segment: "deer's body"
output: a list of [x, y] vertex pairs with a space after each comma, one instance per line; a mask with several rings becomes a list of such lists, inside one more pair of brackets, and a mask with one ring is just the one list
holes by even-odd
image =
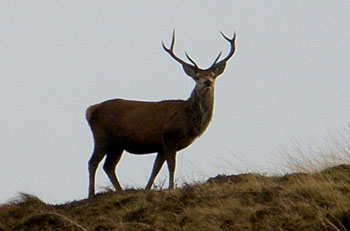
[[194, 66], [184, 62], [173, 54], [174, 36], [170, 50], [163, 45], [165, 50], [175, 59], [181, 63], [186, 73], [196, 81], [196, 85], [192, 92], [191, 96], [186, 100], [169, 100], [157, 102], [129, 101], [131, 100], [115, 99], [109, 100], [89, 107], [86, 112], [86, 118], [92, 131], [94, 140], [94, 151], [89, 161], [89, 196], [95, 195], [95, 173], [100, 161], [106, 156], [104, 167], [106, 173], [114, 186], [118, 190], [122, 190], [115, 173], [115, 168], [124, 150], [136, 154], [158, 153], [153, 168], [151, 176], [145, 189], [150, 189], [156, 176], [166, 160], [169, 171], [169, 188], [174, 188], [174, 177], [176, 157], [176, 152], [187, 147], [199, 136], [205, 131], [212, 117], [214, 97], [214, 90], [215, 78], [223, 72], [227, 60], [233, 55], [234, 49], [234, 38], [231, 40], [224, 36], [231, 44], [231, 52], [225, 59], [216, 64], [220, 54], [211, 67], [205, 70], [200, 69], [187, 54], [187, 56], [194, 65]]
[[213, 106], [213, 98], [211, 92], [208, 92], [208, 99], [201, 103], [201, 111], [192, 103], [193, 99], [185, 100], [171, 100], [156, 102], [133, 101], [120, 99], [109, 100], [89, 107], [86, 113], [86, 117], [92, 130], [94, 135], [94, 139], [100, 140], [102, 139], [111, 146], [118, 146], [124, 150], [134, 154], [142, 154], [159, 152], [163, 150], [165, 143], [173, 142], [177, 151], [185, 148], [192, 143], [194, 139], [204, 132], [209, 123], [212, 116]]

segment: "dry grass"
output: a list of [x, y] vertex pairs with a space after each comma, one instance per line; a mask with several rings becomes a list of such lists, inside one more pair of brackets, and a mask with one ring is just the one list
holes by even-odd
[[60, 205], [47, 205], [35, 197], [25, 194], [18, 200], [0, 207], [0, 230], [95, 230], [350, 230], [350, 165], [340, 165], [320, 172], [311, 174], [298, 173], [277, 177], [268, 177], [255, 174], [246, 174], [230, 176], [219, 176], [210, 179], [205, 183], [194, 185], [187, 185], [182, 188], [171, 191], [156, 191], [130, 190], [118, 193], [106, 192], [98, 195], [93, 199], [78, 201]]
[[212, 230], [306, 230], [328, 230], [341, 231], [350, 230], [350, 165], [340, 163], [349, 163], [350, 147], [347, 143], [350, 137], [341, 136], [341, 140], [335, 138], [328, 147], [303, 149], [299, 144], [287, 151], [283, 149], [288, 174], [281, 176], [267, 176], [251, 173], [231, 176], [221, 175], [211, 178], [207, 182], [187, 185], [172, 191], [164, 190], [147, 191], [132, 189], [116, 193], [110, 190], [97, 195], [95, 198], [72, 202], [60, 205], [50, 205], [31, 195], [22, 194], [18, 200], [0, 206], [0, 231], [73, 230], [81, 231], [134, 230]]
[[340, 130], [340, 129], [334, 132], [328, 131], [328, 135], [320, 144], [319, 138], [312, 138], [307, 142], [302, 142], [296, 139], [292, 143], [292, 145], [287, 148], [280, 148], [278, 151], [279, 161], [284, 165], [279, 167], [278, 171], [283, 172], [298, 172], [311, 173], [318, 172], [330, 167], [346, 163], [346, 164], [350, 164], [350, 124], [344, 128]]

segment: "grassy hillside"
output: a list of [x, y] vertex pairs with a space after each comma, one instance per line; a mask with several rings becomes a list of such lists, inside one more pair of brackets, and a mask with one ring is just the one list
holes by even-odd
[[157, 191], [129, 190], [117, 193], [111, 192], [101, 193], [92, 199], [72, 202], [60, 205], [50, 205], [33, 196], [23, 195], [19, 200], [0, 206], [0, 230], [18, 231], [51, 230], [98, 230], [102, 231], [106, 230], [313, 230], [350, 230], [350, 165], [339, 165], [320, 172], [307, 174], [298, 173], [277, 177], [269, 177], [256, 174], [247, 174], [227, 176], [219, 176], [210, 179], [205, 183], [189, 185], [172, 191], [165, 190]]

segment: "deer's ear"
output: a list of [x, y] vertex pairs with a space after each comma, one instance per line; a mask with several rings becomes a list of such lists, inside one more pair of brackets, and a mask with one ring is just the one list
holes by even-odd
[[195, 79], [197, 78], [196, 74], [197, 72], [197, 68], [191, 65], [185, 64], [181, 65], [183, 66], [183, 69], [187, 75]]
[[216, 77], [222, 74], [225, 69], [226, 65], [226, 64], [224, 61], [223, 63], [219, 63], [214, 66], [212, 71], [213, 71]]

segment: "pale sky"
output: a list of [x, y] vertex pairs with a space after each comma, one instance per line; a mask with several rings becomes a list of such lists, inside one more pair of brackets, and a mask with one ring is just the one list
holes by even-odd
[[[56, 203], [86, 198], [88, 185], [87, 164], [93, 148], [91, 133], [84, 117], [85, 111], [89, 105], [113, 98], [120, 98], [153, 101], [168, 99], [187, 99], [195, 83], [184, 74], [181, 66], [167, 55], [161, 47], [161, 41], [170, 44], [172, 29], [176, 29], [176, 54], [183, 58], [186, 50], [201, 67], [208, 67], [221, 50], [225, 56], [229, 50], [229, 45], [220, 35], [220, 30], [230, 37], [237, 32], [237, 51], [216, 83], [214, 117], [206, 132], [189, 147], [177, 154], [176, 183], [199, 181], [221, 174], [236, 174], [246, 171], [255, 171], [273, 166], [278, 169], [279, 147], [289, 145], [295, 137], [304, 141], [310, 137], [323, 138], [329, 130], [348, 126], [350, 119], [350, 80], [349, 76], [350, 52], [350, 1], [234, 1], [230, 0], [214, 1], [106, 1], [102, 0], [88, 1], [29, 1], [6, 0], [0, 2], [0, 104], [1, 108], [0, 125], [0, 203], [4, 203], [22, 192], [33, 194], [47, 202]], [[123, 187], [145, 187], [153, 165], [155, 154], [138, 156], [125, 153], [116, 170]], [[111, 184], [100, 167], [97, 176], [97, 192]], [[155, 182], [160, 186], [167, 178], [166, 164]]]

